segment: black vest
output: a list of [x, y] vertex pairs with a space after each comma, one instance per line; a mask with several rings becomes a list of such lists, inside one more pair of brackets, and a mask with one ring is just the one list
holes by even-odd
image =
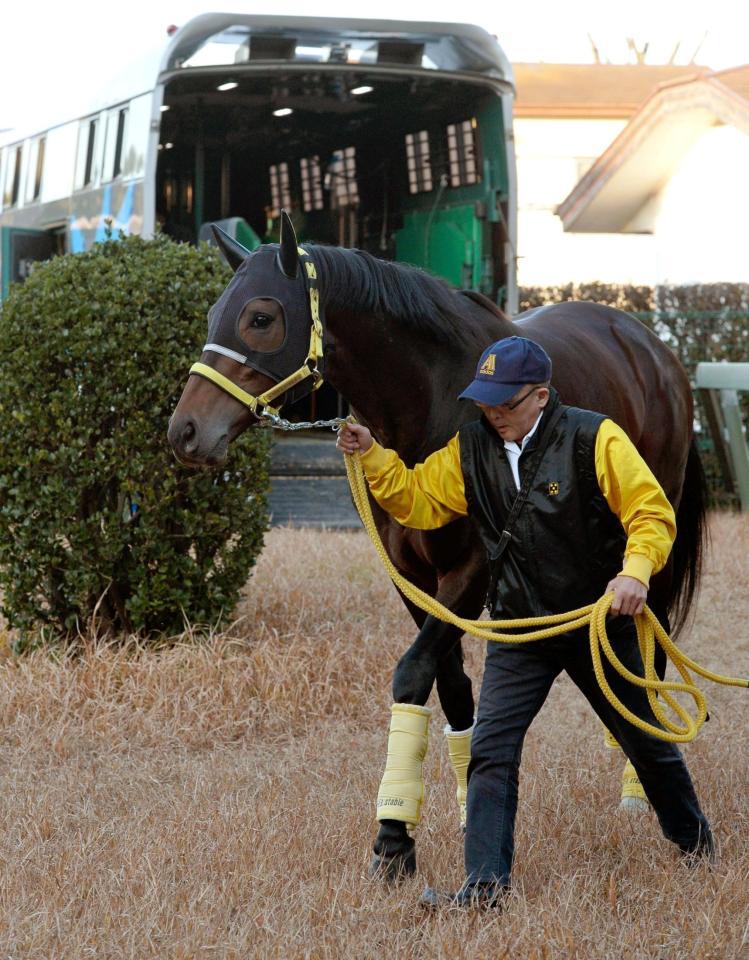
[[[559, 613], [592, 603], [602, 595], [608, 582], [620, 572], [627, 538], [620, 521], [610, 509], [598, 485], [595, 466], [595, 440], [604, 416], [590, 411], [562, 406], [562, 415], [555, 425], [524, 505], [514, 524], [511, 541], [497, 561], [501, 533], [518, 492], [501, 438], [483, 417], [460, 428], [459, 435], [461, 462], [469, 514], [476, 524], [488, 554], [492, 574], [487, 606], [495, 618], [518, 618]], [[518, 460], [521, 486], [553, 412], [560, 405], [558, 396], [554, 390], [536, 431]]]

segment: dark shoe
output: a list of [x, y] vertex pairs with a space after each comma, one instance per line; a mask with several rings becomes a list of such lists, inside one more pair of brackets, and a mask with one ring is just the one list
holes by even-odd
[[368, 872], [369, 879], [379, 879], [388, 882], [394, 882], [411, 877], [416, 874], [416, 859], [414, 848], [406, 852], [401, 852], [390, 856], [383, 854], [373, 853]]
[[426, 887], [420, 898], [420, 904], [429, 909], [451, 908], [498, 909], [503, 906], [507, 893], [507, 888], [497, 884], [485, 883], [478, 883], [463, 886], [457, 893], [442, 892], [430, 887]]
[[689, 868], [693, 868], [703, 864], [710, 866], [715, 864], [717, 858], [712, 834], [709, 830], [701, 834], [700, 838], [696, 846], [692, 849], [682, 849], [681, 858], [685, 866]]

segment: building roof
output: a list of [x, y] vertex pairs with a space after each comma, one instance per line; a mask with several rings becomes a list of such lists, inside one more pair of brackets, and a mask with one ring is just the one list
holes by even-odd
[[711, 71], [696, 77], [660, 85], [639, 108], [618, 136], [587, 172], [557, 208], [565, 230], [576, 232], [650, 232], [653, 226], [652, 217], [643, 213], [673, 175], [687, 152], [710, 127], [722, 124], [731, 125], [749, 134], [749, 65], [718, 72]]
[[749, 102], [749, 65], [743, 65], [741, 66], [720, 71], [713, 74], [715, 80], [716, 80]]
[[576, 117], [629, 118], [659, 84], [693, 78], [710, 73], [709, 68], [695, 65], [599, 64], [513, 63], [516, 87], [515, 116], [519, 118], [542, 117], [572, 118]]

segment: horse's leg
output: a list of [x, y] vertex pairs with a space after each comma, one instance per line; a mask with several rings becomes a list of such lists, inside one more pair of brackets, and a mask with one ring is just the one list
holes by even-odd
[[[441, 662], [458, 642], [461, 634], [458, 628], [428, 616], [414, 642], [398, 663], [393, 678], [393, 714], [389, 736], [388, 763], [378, 794], [378, 817], [380, 825], [373, 847], [370, 874], [392, 879], [411, 875], [416, 871], [415, 842], [407, 830], [419, 822], [422, 790], [420, 767], [426, 745], [428, 711], [424, 708], [440, 669]], [[448, 706], [454, 719], [470, 715], [469, 727], [473, 716], [473, 698], [469, 679], [462, 671], [462, 661], [452, 657], [448, 666], [442, 670], [444, 688], [448, 688], [448, 674], [455, 671], [457, 665], [462, 678], [458, 677]], [[404, 749], [411, 752], [392, 761], [401, 735], [405, 738]], [[462, 705], [459, 697], [467, 693], [471, 701]], [[424, 709], [420, 719], [409, 711]], [[388, 817], [380, 816], [382, 810], [392, 814]], [[405, 780], [403, 771], [410, 768]], [[392, 762], [394, 767], [391, 773], [388, 767]], [[403, 734], [404, 725], [409, 728]]]
[[436, 679], [438, 693], [441, 705], [447, 721], [453, 730], [464, 730], [472, 726], [474, 719], [474, 702], [471, 678], [465, 673], [462, 644], [459, 639], [439, 663]]
[[[473, 725], [474, 704], [471, 683], [464, 671], [462, 653], [459, 644], [461, 630], [430, 616], [426, 617], [413, 644], [401, 658], [394, 672], [393, 683], [394, 710], [403, 704], [423, 707], [426, 703], [436, 679], [441, 703], [452, 730], [466, 730]], [[380, 826], [374, 845], [370, 872], [390, 879], [413, 874], [416, 868], [414, 839], [409, 835], [407, 819], [380, 818]], [[437, 598], [463, 617], [476, 617], [480, 611], [486, 585], [480, 569], [453, 571], [441, 580]], [[424, 615], [406, 603], [417, 621]]]
[[401, 660], [395, 672], [393, 690], [395, 703], [412, 702], [411, 698], [424, 703], [429, 695], [435, 673], [440, 702], [449, 725], [445, 728], [449, 759], [456, 778], [460, 826], [465, 827], [466, 815], [467, 775], [474, 718], [474, 703], [471, 680], [464, 671], [462, 647], [459, 630], [441, 622], [437, 625], [431, 617], [432, 622], [428, 631], [423, 631]]
[[[462, 730], [472, 725], [474, 708], [471, 682], [464, 672], [461, 651], [452, 652], [462, 635], [459, 629], [430, 616], [401, 594], [405, 604], [419, 628], [418, 636], [396, 666], [393, 679], [393, 713], [384, 782], [388, 784], [403, 777], [403, 768], [410, 769], [411, 789], [399, 795], [398, 787], [378, 790], [378, 818], [380, 825], [375, 842], [370, 872], [389, 879], [412, 874], [416, 868], [414, 841], [407, 828], [418, 816], [409, 819], [403, 813], [407, 805], [417, 814], [423, 788], [421, 762], [426, 746], [428, 711], [424, 708], [436, 679], [441, 702], [449, 723], [454, 730]], [[488, 579], [484, 550], [467, 527], [461, 535], [455, 528], [446, 527], [441, 531], [430, 531], [429, 543], [399, 539], [399, 569], [413, 582], [461, 617], [476, 617], [480, 613]], [[384, 524], [381, 533], [386, 543], [390, 520], [382, 513]], [[418, 730], [418, 715], [408, 713], [409, 707], [423, 713]], [[396, 756], [408, 740], [407, 755]], [[390, 776], [391, 756], [395, 769]], [[399, 799], [406, 801], [399, 809]]]
[[[448, 655], [462, 634], [460, 630], [429, 615], [426, 619], [414, 642], [400, 659], [395, 669], [393, 679], [393, 700], [398, 703], [425, 704], [439, 673], [441, 663]], [[451, 711], [465, 711], [465, 704], [459, 704], [460, 693], [465, 692], [465, 688], [455, 690], [447, 705]], [[459, 719], [458, 715], [452, 716], [448, 715], [448, 722]], [[472, 715], [473, 698], [471, 694], [470, 710]], [[452, 659], [451, 663], [454, 670], [456, 661]], [[459, 672], [463, 673], [461, 661]], [[470, 684], [467, 677], [463, 674], [466, 681]]]
[[440, 663], [437, 675], [437, 690], [448, 724], [444, 732], [447, 743], [449, 760], [456, 779], [456, 797], [458, 805], [460, 826], [464, 831], [466, 825], [467, 783], [474, 723], [474, 704], [471, 681], [464, 671], [464, 661], [462, 644], [459, 639]]

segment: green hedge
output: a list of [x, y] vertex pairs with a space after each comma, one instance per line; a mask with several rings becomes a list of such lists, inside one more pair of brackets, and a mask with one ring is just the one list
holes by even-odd
[[26, 635], [74, 636], [95, 626], [110, 632], [170, 633], [182, 630], [185, 622], [211, 624], [232, 609], [260, 550], [267, 525], [268, 437], [256, 431], [231, 448], [231, 457], [224, 470], [191, 472], [176, 463], [166, 439], [168, 421], [205, 336], [207, 311], [231, 276], [214, 251], [205, 246], [198, 249], [158, 236], [149, 242], [135, 236], [96, 245], [88, 253], [59, 257], [39, 266], [25, 284], [13, 288], [0, 313], [0, 414], [4, 426], [0, 434], [0, 580], [5, 618]]
[[[677, 353], [692, 380], [697, 362], [747, 362], [749, 358], [749, 284], [725, 283], [681, 285], [643, 286], [589, 283], [547, 287], [526, 287], [520, 289], [520, 310], [571, 299], [589, 300], [617, 307], [634, 315], [646, 324]], [[713, 506], [738, 506], [738, 497], [728, 490], [714, 453], [699, 395], [696, 407], [697, 420], [701, 427], [700, 444]], [[749, 420], [749, 393], [740, 396], [744, 415]]]
[[677, 353], [691, 377], [698, 362], [722, 360], [744, 362], [749, 358], [749, 284], [702, 284], [654, 287], [589, 283], [549, 287], [526, 287], [520, 289], [520, 312], [544, 304], [574, 299], [589, 300], [613, 306], [635, 315], [653, 329]]

